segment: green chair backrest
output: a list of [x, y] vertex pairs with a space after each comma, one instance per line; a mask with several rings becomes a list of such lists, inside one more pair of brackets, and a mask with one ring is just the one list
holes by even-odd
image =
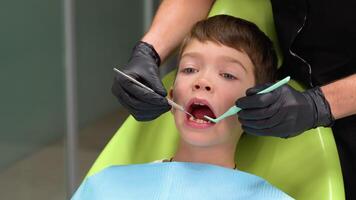
[[[335, 142], [330, 128], [317, 128], [309, 131], [296, 137], [288, 139], [284, 139], [269, 137], [258, 137], [245, 134], [240, 141], [237, 148], [236, 161], [240, 170], [255, 174], [264, 178], [296, 199], [330, 199], [339, 200], [344, 199], [343, 181]], [[87, 176], [92, 175], [109, 166], [150, 162], [164, 158], [170, 158], [175, 152], [179, 138], [171, 113], [168, 112], [152, 122], [137, 122], [133, 117], [129, 117], [107, 145], [90, 170]], [[246, 19], [255, 23], [277, 44], [276, 36], [270, 2], [266, 0], [217, 0], [211, 10], [210, 16], [220, 14], [226, 14]], [[166, 88], [170, 88], [174, 79], [174, 72], [172, 72], [165, 77], [163, 81]], [[301, 86], [294, 82], [292, 84], [296, 89], [302, 90]]]

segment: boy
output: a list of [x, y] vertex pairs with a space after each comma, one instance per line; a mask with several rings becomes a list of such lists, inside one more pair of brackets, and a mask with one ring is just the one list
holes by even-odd
[[184, 41], [181, 48], [179, 66], [174, 84], [168, 95], [179, 104], [184, 106], [186, 110], [194, 115], [192, 118], [183, 112], [173, 109], [171, 110], [181, 137], [177, 151], [172, 158], [159, 163], [110, 167], [87, 179], [78, 190], [73, 199], [291, 199], [290, 197], [259, 178], [236, 170], [235, 157], [235, 149], [242, 132], [241, 126], [238, 121], [236, 116], [229, 117], [216, 124], [205, 120], [203, 116], [206, 115], [214, 118], [220, 115], [233, 105], [237, 99], [245, 95], [246, 90], [258, 84], [274, 81], [273, 76], [276, 70], [277, 59], [271, 41], [253, 24], [244, 20], [224, 15], [220, 15], [198, 22]]
[[195, 119], [173, 109], [174, 119], [181, 136], [178, 150], [172, 160], [208, 163], [231, 168], [234, 168], [235, 149], [242, 132], [241, 126], [238, 122], [236, 115], [228, 118], [216, 124], [210, 122], [204, 119], [204, 114], [214, 118], [221, 115], [233, 105], [237, 99], [245, 95], [246, 90], [257, 84], [275, 81], [273, 77], [276, 71], [277, 58], [271, 41], [253, 24], [247, 21], [228, 16], [216, 16], [204, 21], [198, 22], [183, 42], [181, 49], [179, 66], [175, 82], [170, 94], [174, 101], [183, 106], [197, 118]]

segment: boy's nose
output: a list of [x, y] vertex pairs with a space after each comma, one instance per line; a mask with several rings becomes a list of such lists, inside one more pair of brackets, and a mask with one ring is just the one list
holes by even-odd
[[[208, 91], [212, 90], [211, 89], [211, 87], [209, 86], [204, 86], [206, 87], [202, 87]], [[196, 86], [195, 84], [195, 89], [197, 89], [197, 90], [201, 88], [201, 86], [197, 84]]]
[[213, 91], [212, 90], [212, 87], [207, 80], [203, 79], [199, 79], [201, 80], [198, 80], [194, 83], [193, 90], [205, 90], [209, 92]]

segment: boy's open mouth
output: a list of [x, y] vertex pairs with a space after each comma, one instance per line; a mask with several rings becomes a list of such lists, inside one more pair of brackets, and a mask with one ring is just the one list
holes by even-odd
[[215, 114], [210, 105], [206, 100], [200, 99], [192, 99], [188, 104], [187, 109], [188, 107], [187, 111], [193, 115], [194, 117], [187, 115], [188, 120], [199, 124], [214, 124], [214, 123], [204, 118], [205, 115], [210, 117], [212, 118], [216, 118]]

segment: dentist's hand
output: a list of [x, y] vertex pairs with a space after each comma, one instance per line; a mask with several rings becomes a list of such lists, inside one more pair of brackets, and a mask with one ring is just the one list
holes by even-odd
[[243, 109], [238, 113], [238, 117], [244, 131], [255, 135], [266, 136], [273, 136], [285, 138], [292, 137], [312, 128], [319, 126], [331, 126], [334, 120], [331, 114], [330, 107], [319, 87], [312, 88], [303, 92], [299, 92], [287, 85], [285, 85], [269, 93], [263, 94], [255, 94], [270, 85], [266, 84], [259, 87], [250, 88], [246, 92], [247, 96], [241, 98], [236, 101], [236, 105]]
[[116, 75], [112, 87], [112, 93], [117, 97], [119, 102], [133, 115], [136, 120], [141, 121], [147, 121], [152, 120], [158, 117], [162, 114], [170, 110], [171, 107], [168, 102], [164, 97], [168, 95], [160, 79], [158, 66], [160, 65], [160, 57], [154, 49], [152, 45], [144, 42], [138, 42], [134, 48], [128, 64], [120, 69], [120, 70], [154, 90], [157, 94], [148, 91], [132, 82], [126, 78], [119, 74]]

